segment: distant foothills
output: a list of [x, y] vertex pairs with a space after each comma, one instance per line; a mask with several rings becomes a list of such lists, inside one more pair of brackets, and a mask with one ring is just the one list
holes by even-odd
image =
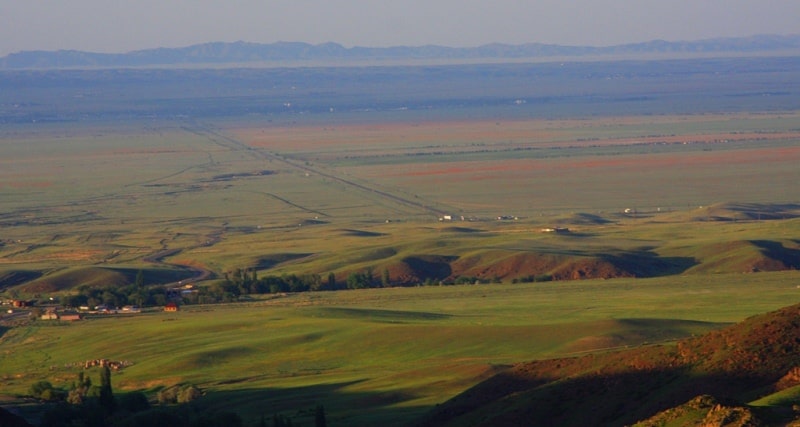
[[158, 48], [119, 53], [96, 53], [73, 50], [43, 51], [22, 51], [0, 58], [0, 69], [39, 69], [198, 66], [202, 65], [225, 66], [252, 66], [260, 64], [285, 65], [355, 63], [375, 61], [395, 62], [402, 61], [449, 61], [458, 62], [560, 58], [604, 58], [652, 56], [657, 57], [682, 56], [753, 55], [757, 54], [788, 55], [800, 55], [800, 35], [758, 35], [749, 37], [708, 39], [695, 41], [653, 41], [604, 47], [574, 46], [534, 43], [515, 45], [494, 43], [476, 47], [459, 48], [440, 46], [352, 47], [348, 48], [336, 43], [312, 44], [297, 42], [279, 42], [268, 44], [242, 42], [213, 42], [178, 48]]

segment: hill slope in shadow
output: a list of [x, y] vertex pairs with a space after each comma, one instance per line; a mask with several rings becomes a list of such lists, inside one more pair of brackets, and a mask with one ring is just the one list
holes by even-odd
[[[601, 425], [629, 425], [685, 404], [700, 395], [722, 403], [734, 413], [736, 408], [745, 408], [750, 416], [756, 417], [745, 403], [800, 384], [800, 375], [793, 375], [800, 363], [800, 303], [771, 313], [750, 318], [738, 324], [702, 336], [680, 341], [675, 345], [653, 346], [573, 358], [546, 360], [519, 364], [479, 384], [447, 402], [438, 406], [416, 425], [421, 426], [490, 426], [553, 425], [568, 426]], [[775, 408], [771, 414], [761, 414], [762, 418], [775, 421], [775, 414], [788, 413], [791, 420], [791, 408]], [[786, 415], [778, 415], [777, 425], [784, 425]]]

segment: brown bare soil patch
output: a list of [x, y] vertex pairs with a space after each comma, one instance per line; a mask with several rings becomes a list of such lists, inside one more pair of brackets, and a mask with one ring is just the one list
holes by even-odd
[[589, 258], [575, 260], [555, 270], [552, 274], [553, 280], [577, 280], [595, 278], [609, 279], [623, 277], [634, 277], [632, 273], [624, 270], [616, 266], [611, 262], [594, 258]]
[[395, 263], [388, 267], [390, 277], [393, 282], [403, 284], [410, 284], [421, 283], [427, 279], [436, 280], [442, 280], [450, 277], [453, 271], [450, 264], [455, 258], [435, 255], [421, 255], [403, 258], [399, 263]]
[[496, 260], [487, 260], [486, 257], [494, 254], [479, 255], [462, 258], [453, 264], [453, 274], [457, 276], [474, 277], [486, 279], [491, 279], [495, 278], [506, 279], [547, 273], [554, 269], [564, 261], [559, 257], [545, 254], [527, 253], [509, 253], [508, 255]]
[[507, 256], [496, 260], [487, 260], [480, 256], [465, 257], [453, 263], [453, 273], [454, 277], [464, 276], [485, 279], [500, 279], [529, 278], [541, 275], [547, 275], [554, 280], [580, 280], [578, 279], [633, 277], [633, 273], [617, 266], [609, 261], [593, 257], [568, 257], [549, 254], [529, 253], [511, 253]]
[[549, 254], [509, 252], [505, 254], [489, 251], [489, 252], [461, 257], [449, 257], [433, 255], [412, 256], [386, 266], [393, 283], [400, 284], [414, 284], [429, 280], [438, 280], [450, 281], [466, 277], [472, 277], [483, 280], [492, 280], [497, 279], [508, 280], [522, 278], [526, 280], [534, 280], [537, 276], [555, 280], [574, 280], [581, 279], [631, 277], [637, 275], [609, 261], [596, 257], [568, 257]]

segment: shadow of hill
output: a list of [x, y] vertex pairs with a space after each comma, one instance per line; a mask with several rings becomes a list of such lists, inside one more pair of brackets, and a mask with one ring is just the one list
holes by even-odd
[[263, 269], [263, 270], [270, 269], [280, 264], [308, 257], [314, 254], [310, 253], [276, 253], [258, 258], [252, 268]]
[[29, 423], [23, 418], [15, 414], [0, 407], [0, 426], [7, 427], [29, 427], [34, 426]]
[[568, 217], [556, 219], [554, 222], [555, 224], [564, 225], [600, 225], [612, 223], [613, 221], [610, 220], [598, 215], [586, 213], [577, 213]]
[[422, 415], [430, 407], [397, 405], [416, 398], [412, 391], [396, 391], [370, 392], [347, 390], [356, 386], [363, 381], [350, 381], [288, 388], [253, 388], [210, 392], [194, 403], [203, 411], [213, 413], [228, 411], [237, 413], [244, 421], [244, 425], [252, 425], [263, 417], [269, 420], [273, 415], [278, 414], [290, 419], [293, 425], [314, 425], [314, 410], [317, 405], [324, 405], [328, 426], [368, 426], [381, 425], [386, 427], [407, 425], [409, 421]]
[[190, 278], [195, 274], [191, 269], [183, 267], [164, 267], [136, 268], [101, 266], [80, 266], [57, 271], [37, 278], [21, 285], [21, 290], [30, 293], [40, 293], [62, 291], [85, 285], [92, 287], [102, 287], [111, 285], [124, 286], [134, 283], [139, 272], [143, 273], [144, 284], [161, 284], [173, 282]]
[[379, 237], [386, 236], [386, 233], [374, 232], [362, 230], [352, 229], [340, 229], [341, 233], [345, 236], [360, 237]]
[[575, 340], [568, 342], [561, 348], [565, 356], [578, 356], [600, 351], [608, 351], [634, 347], [643, 345], [670, 342], [730, 325], [728, 324], [677, 319], [643, 318], [623, 318], [606, 321], [608, 328], [596, 334], [588, 333]]
[[3, 273], [0, 273], [0, 291], [32, 280], [38, 279], [43, 273], [38, 271], [24, 270], [14, 270]]
[[[680, 368], [623, 373], [612, 375], [586, 376], [553, 384], [549, 383], [515, 396], [512, 402], [494, 402], [484, 408], [488, 421], [476, 425], [497, 426], [524, 425], [549, 425], [572, 426], [603, 425], [615, 426], [632, 424], [659, 412], [679, 405], [699, 395], [706, 394], [715, 396], [724, 401], [737, 399], [741, 393], [765, 383], [762, 378], [742, 376], [736, 377], [709, 375], [688, 377]], [[474, 414], [469, 414], [470, 418], [475, 419]]]
[[[453, 271], [451, 263], [458, 258], [454, 256], [422, 255], [405, 257], [401, 260], [401, 264], [405, 266], [405, 275], [411, 278], [415, 278], [418, 282], [426, 279], [437, 280], [441, 280], [450, 276]], [[410, 281], [407, 277], [404, 281]]]
[[473, 426], [539, 425], [577, 426], [592, 425], [627, 425], [683, 403], [701, 394], [711, 395], [720, 400], [743, 402], [774, 391], [783, 377], [800, 363], [800, 304], [775, 312], [753, 317], [739, 324], [698, 337], [680, 341], [674, 346], [653, 346], [574, 358], [546, 360], [520, 364], [477, 385], [436, 408], [417, 423], [419, 427], [461, 425], [468, 419]]
[[114, 267], [97, 267], [106, 270], [119, 273], [124, 276], [125, 284], [130, 284], [135, 283], [137, 275], [141, 272], [145, 284], [163, 284], [191, 278], [193, 274], [189, 269], [177, 267], [175, 268], [136, 268]]
[[416, 321], [428, 321], [450, 319], [451, 315], [430, 312], [375, 309], [338, 307], [323, 307], [318, 310], [319, 314], [327, 315], [338, 318], [357, 318], [383, 322], [398, 323]]
[[[306, 426], [315, 425], [315, 408], [320, 405], [324, 407], [327, 425], [333, 427], [352, 427], [380, 425], [386, 427], [399, 427], [418, 417], [430, 408], [426, 406], [399, 405], [417, 397], [413, 392], [399, 390], [371, 392], [352, 390], [365, 380], [358, 380], [285, 388], [242, 388], [234, 390], [207, 391], [200, 397], [188, 403], [176, 405], [153, 405], [149, 408], [136, 412], [118, 411], [108, 420], [113, 425], [138, 426], [142, 425], [185, 426], [222, 425], [218, 424], [204, 424], [201, 420], [217, 418], [223, 414], [236, 414], [242, 421], [243, 426], [258, 425], [263, 418], [270, 426], [274, 415], [278, 415], [295, 426]], [[25, 416], [32, 419], [37, 418], [56, 406], [51, 403], [40, 403]], [[240, 378], [207, 385], [211, 387], [246, 382], [252, 378]], [[0, 426], [6, 426], [0, 417]]]
[[450, 227], [446, 227], [441, 230], [441, 231], [445, 232], [460, 233], [483, 233], [486, 231], [480, 229], [465, 227], [456, 226], [452, 226]]
[[602, 258], [624, 271], [628, 272], [638, 277], [656, 277], [681, 274], [699, 264], [696, 259], [689, 257], [662, 257], [655, 253], [649, 250], [644, 250], [640, 251], [603, 255]]
[[800, 250], [798, 249], [788, 248], [779, 242], [767, 240], [754, 240], [750, 242], [758, 247], [766, 257], [779, 262], [783, 264], [786, 269], [800, 269]]

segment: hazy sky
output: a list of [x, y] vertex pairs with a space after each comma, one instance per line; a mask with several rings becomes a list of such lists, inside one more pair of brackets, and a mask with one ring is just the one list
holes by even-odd
[[67, 0], [0, 0], [0, 56], [23, 50], [73, 49], [100, 52], [118, 52], [157, 47], [177, 47], [213, 41], [246, 41], [264, 43], [279, 41], [335, 42], [348, 46], [378, 46], [435, 44], [451, 46], [475, 46], [495, 42], [518, 44], [530, 42], [601, 46], [661, 39], [673, 41], [760, 34], [800, 34], [800, 0], [436, 0]]

